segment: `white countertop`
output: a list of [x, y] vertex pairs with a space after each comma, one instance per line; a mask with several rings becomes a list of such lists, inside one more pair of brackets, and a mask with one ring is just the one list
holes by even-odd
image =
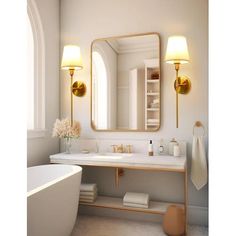
[[107, 167], [116, 167], [134, 169], [145, 169], [169, 171], [184, 172], [186, 164], [186, 156], [175, 157], [167, 155], [155, 156], [149, 156], [145, 154], [139, 153], [90, 153], [86, 154], [80, 153], [73, 153], [69, 154], [63, 153], [58, 153], [50, 156], [50, 162], [53, 163], [71, 164], [82, 165], [94, 166]]

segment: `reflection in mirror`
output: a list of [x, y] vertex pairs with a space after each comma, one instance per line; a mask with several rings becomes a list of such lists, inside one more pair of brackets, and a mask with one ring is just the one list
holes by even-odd
[[112, 131], [155, 131], [159, 129], [160, 125], [160, 44], [158, 34], [154, 33], [148, 33], [150, 34], [135, 35], [102, 39], [98, 39], [93, 42], [91, 48], [91, 71], [92, 97], [91, 102], [92, 114], [92, 126], [95, 130]]

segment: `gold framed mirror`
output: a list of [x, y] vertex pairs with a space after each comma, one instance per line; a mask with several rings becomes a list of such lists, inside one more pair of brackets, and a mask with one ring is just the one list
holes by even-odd
[[160, 46], [160, 38], [158, 33], [148, 33], [120, 36], [106, 38], [96, 39], [91, 43], [91, 127], [96, 131], [127, 131], [149, 132], [156, 131], [160, 128], [161, 108], [160, 104], [161, 94]]

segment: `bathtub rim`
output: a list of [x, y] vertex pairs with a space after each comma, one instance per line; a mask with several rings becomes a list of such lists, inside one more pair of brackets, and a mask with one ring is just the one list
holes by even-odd
[[[78, 165], [59, 164], [44, 164], [46, 165], [41, 165], [29, 167], [26, 169], [31, 168], [35, 168], [43, 166], [68, 166], [72, 167], [72, 170], [68, 173], [61, 176], [38, 187], [28, 192], [27, 190], [27, 198], [41, 191], [42, 190], [47, 188], [61, 181], [62, 180], [67, 178], [71, 176], [80, 172], [82, 172], [82, 167]], [[28, 182], [28, 179], [27, 180]]]

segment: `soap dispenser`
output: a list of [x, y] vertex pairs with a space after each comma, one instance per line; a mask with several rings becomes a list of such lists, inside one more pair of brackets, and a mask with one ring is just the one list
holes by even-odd
[[158, 153], [159, 155], [163, 155], [165, 151], [164, 144], [163, 143], [163, 139], [161, 139], [158, 147]]
[[153, 147], [152, 140], [150, 140], [148, 147], [148, 154], [149, 156], [153, 156]]
[[178, 143], [174, 145], [173, 154], [175, 157], [179, 157], [180, 155], [180, 145]]
[[175, 139], [174, 137], [169, 143], [168, 146], [168, 151], [169, 155], [173, 155], [174, 151], [174, 147], [177, 143], [178, 144], [176, 140]]

